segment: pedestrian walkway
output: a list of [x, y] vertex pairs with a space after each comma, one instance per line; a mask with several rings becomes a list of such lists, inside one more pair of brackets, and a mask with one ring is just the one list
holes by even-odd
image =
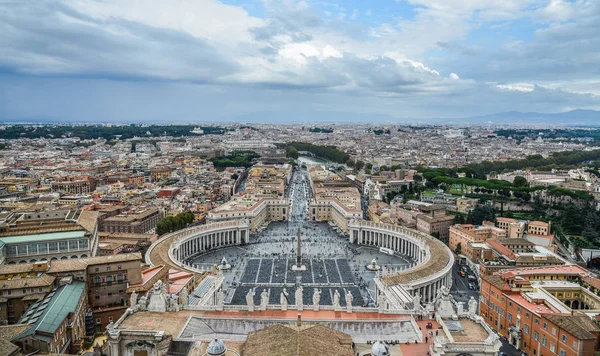
[[[423, 342], [414, 344], [416, 343], [402, 344], [400, 345], [401, 355], [408, 356], [413, 356], [426, 355], [429, 351], [430, 346], [433, 342], [437, 331], [441, 332], [440, 325], [434, 320], [422, 320], [417, 322], [421, 330]], [[432, 323], [432, 329], [427, 329], [426, 326], [428, 322]], [[430, 331], [433, 335], [433, 337], [429, 336]], [[427, 344], [425, 342], [427, 336]]]

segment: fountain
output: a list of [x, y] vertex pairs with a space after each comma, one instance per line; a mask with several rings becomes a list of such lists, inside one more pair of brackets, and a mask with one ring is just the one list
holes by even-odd
[[220, 264], [216, 267], [220, 270], [228, 270], [232, 268], [232, 266], [230, 265], [225, 257], [223, 257]]
[[366, 266], [367, 269], [371, 271], [377, 271], [381, 270], [381, 266], [377, 264], [377, 262], [375, 258], [371, 261], [371, 263]]

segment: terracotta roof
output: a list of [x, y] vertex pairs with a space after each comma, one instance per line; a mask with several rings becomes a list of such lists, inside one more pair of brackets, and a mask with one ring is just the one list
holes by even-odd
[[26, 264], [18, 264], [4, 265], [0, 265], [0, 275], [11, 274], [16, 274], [27, 273], [33, 271], [33, 265], [32, 263], [28, 263]]
[[533, 267], [525, 268], [507, 269], [500, 273], [504, 276], [508, 273], [525, 277], [532, 275], [575, 275], [584, 276], [588, 274], [588, 271], [581, 267], [577, 265], [570, 264], [568, 265], [551, 266]]
[[20, 348], [14, 344], [8, 341], [9, 340], [27, 330], [31, 327], [31, 325], [25, 324], [16, 324], [14, 325], [6, 325], [0, 326], [0, 355], [7, 355], [20, 354], [19, 352]]
[[56, 278], [56, 277], [45, 274], [43, 274], [38, 277], [22, 278], [8, 280], [4, 280], [0, 281], [0, 289], [6, 290], [11, 289], [18, 289], [26, 287], [39, 287], [52, 286]]
[[48, 273], [56, 273], [78, 271], [85, 271], [87, 265], [85, 261], [87, 259], [67, 259], [63, 260], [56, 260], [50, 261], [50, 265], [48, 269]]
[[326, 327], [321, 325], [310, 325], [298, 327], [293, 324], [281, 324], [250, 333], [243, 349], [243, 355], [252, 356], [284, 355], [289, 356], [307, 356], [322, 355], [353, 356], [354, 352], [352, 348], [352, 340], [350, 336], [341, 332]]
[[549, 315], [544, 315], [548, 320], [575, 337], [581, 340], [592, 339], [596, 340], [599, 332], [600, 334], [600, 327], [596, 324], [586, 315], [561, 315], [551, 314]]
[[498, 276], [494, 275], [482, 275], [481, 278], [490, 284], [499, 289], [504, 290], [507, 285], [507, 284], [504, 279]]
[[82, 211], [80, 216], [78, 220], [78, 223], [86, 229], [87, 231], [92, 232], [94, 231], [97, 225], [98, 218], [99, 212], [95, 211], [89, 211], [85, 210], [87, 211]]
[[593, 277], [586, 277], [582, 278], [582, 281], [586, 283], [592, 287], [596, 288], [596, 289], [600, 290], [600, 279]]
[[85, 263], [89, 266], [90, 265], [123, 262], [141, 260], [142, 258], [141, 253], [128, 253], [126, 254], [121, 254], [102, 256], [93, 257], [89, 257], [84, 259]]
[[150, 290], [155, 283], [160, 279], [163, 279], [168, 272], [169, 271], [168, 267], [160, 265], [146, 269], [142, 271], [142, 281], [138, 284], [133, 284], [128, 287], [126, 292], [128, 293], [146, 291]]

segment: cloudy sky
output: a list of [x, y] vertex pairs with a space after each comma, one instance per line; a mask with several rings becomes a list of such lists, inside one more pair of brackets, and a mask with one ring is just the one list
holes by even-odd
[[277, 0], [79, 0], [45, 1], [0, 0], [0, 120], [122, 121], [127, 122], [150, 121], [168, 122], [266, 119], [295, 120], [327, 120], [331, 113], [382, 120], [394, 118], [462, 117], [508, 111], [561, 112], [579, 108], [600, 109], [600, 1], [594, 0]]

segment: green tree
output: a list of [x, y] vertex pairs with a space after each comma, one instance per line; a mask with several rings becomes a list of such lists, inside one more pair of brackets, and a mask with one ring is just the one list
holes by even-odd
[[495, 221], [495, 217], [496, 217], [494, 209], [492, 206], [484, 205], [479, 205], [472, 209], [468, 214], [466, 222], [470, 224], [477, 225], [481, 225], [485, 221]]
[[458, 255], [460, 255], [462, 251], [462, 244], [463, 243], [459, 242], [456, 247], [454, 252]]
[[525, 187], [529, 186], [529, 185], [525, 177], [521, 176], [517, 176], [514, 178], [513, 185], [516, 187]]
[[289, 146], [287, 147], [286, 148], [286, 155], [288, 158], [297, 159], [298, 159], [299, 155], [299, 153], [295, 146]]

